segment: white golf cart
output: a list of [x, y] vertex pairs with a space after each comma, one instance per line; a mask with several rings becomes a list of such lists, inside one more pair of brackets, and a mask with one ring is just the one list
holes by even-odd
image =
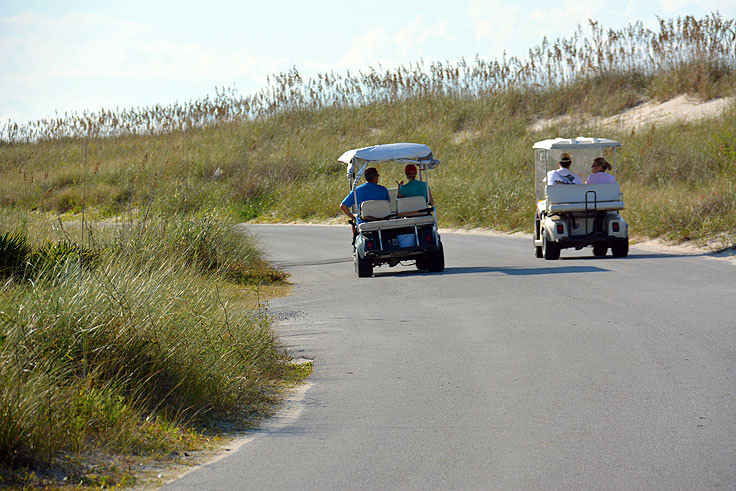
[[555, 138], [536, 142], [533, 146], [535, 154], [535, 177], [537, 206], [533, 241], [536, 257], [551, 260], [559, 259], [562, 248], [582, 249], [587, 246], [593, 246], [593, 256], [606, 256], [609, 247], [614, 257], [625, 257], [628, 253], [628, 225], [617, 211], [624, 209], [623, 197], [618, 183], [580, 184], [558, 184], [545, 182], [548, 172], [556, 169], [563, 153], [569, 154], [572, 159], [571, 171], [579, 175], [584, 182], [589, 174], [592, 161], [598, 157], [606, 157], [616, 170], [616, 150], [622, 145], [617, 141], [608, 139], [579, 137], [572, 139]]
[[[369, 277], [373, 275], [373, 267], [386, 264], [392, 267], [403, 261], [414, 261], [418, 269], [439, 272], [444, 271], [444, 257], [443, 248], [437, 228], [436, 210], [421, 196], [397, 198], [398, 188], [388, 188], [390, 200], [369, 200], [362, 202], [359, 210], [354, 206], [352, 211], [359, 219], [359, 223], [354, 224], [354, 262], [358, 277]], [[338, 161], [347, 165], [347, 176], [351, 191], [354, 195], [366, 168], [381, 163], [415, 164], [418, 169], [417, 179], [428, 182], [428, 172], [439, 164], [428, 145], [412, 143], [394, 143], [349, 150], [339, 157]]]

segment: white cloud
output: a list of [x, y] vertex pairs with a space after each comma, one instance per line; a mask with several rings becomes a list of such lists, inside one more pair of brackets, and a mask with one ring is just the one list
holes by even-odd
[[351, 45], [345, 54], [339, 61], [336, 68], [359, 69], [366, 69], [370, 67], [376, 68], [378, 64], [382, 65], [391, 64], [388, 37], [383, 27], [378, 27], [359, 37], [353, 38]]
[[421, 57], [424, 53], [427, 44], [439, 40], [452, 41], [456, 38], [450, 34], [450, 21], [446, 20], [437, 22], [427, 22], [423, 15], [419, 15], [410, 23], [403, 27], [399, 28], [394, 38], [399, 53], [402, 58], [409, 56], [413, 59]]
[[154, 28], [143, 23], [129, 22], [112, 17], [85, 13], [76, 13], [54, 18], [33, 12], [26, 12], [14, 17], [0, 19], [0, 90], [4, 95], [0, 100], [0, 114], [26, 120], [50, 115], [55, 109], [62, 111], [113, 107], [139, 101], [142, 93], [146, 98], [141, 104], [192, 99], [203, 96], [218, 86], [232, 87], [238, 82], [260, 87], [265, 83], [263, 74], [281, 70], [287, 61], [283, 58], [260, 58], [234, 44], [221, 49], [207, 46], [196, 42], [181, 44], [162, 39]]
[[736, 15], [736, 3], [732, 0], [703, 0], [695, 2], [690, 0], [660, 0], [660, 4], [666, 16], [693, 15], [698, 17], [707, 13], [718, 11], [725, 17], [732, 18]]
[[[284, 60], [260, 59], [245, 50], [218, 50], [196, 43], [180, 44], [157, 38], [152, 30], [144, 25], [92, 14], [74, 14], [55, 19], [31, 13], [26, 13], [7, 21], [8, 26], [24, 31], [17, 37], [0, 40], [4, 52], [10, 51], [10, 43], [17, 53], [16, 58], [23, 58], [22, 71], [26, 73], [30, 71], [40, 75], [58, 77], [151, 77], [182, 80], [218, 80], [222, 78], [234, 79], [262, 72], [262, 68], [277, 65]], [[16, 59], [13, 63], [20, 65], [20, 60]], [[5, 68], [12, 71], [14, 66]]]
[[598, 21], [608, 27], [606, 21], [609, 11], [606, 2], [599, 0], [591, 0], [583, 2], [576, 0], [565, 0], [561, 5], [544, 9], [533, 9], [530, 14], [535, 26], [547, 34], [548, 38], [571, 37], [578, 25], [586, 26], [590, 20]]
[[688, 5], [692, 5], [691, 1], [685, 0], [661, 0], [661, 4], [664, 11], [668, 14], [677, 14], [682, 12]]
[[521, 26], [519, 21], [523, 13], [521, 8], [516, 5], [495, 0], [471, 0], [469, 7], [469, 16], [473, 25], [476, 39], [481, 40], [493, 41], [498, 45], [504, 45], [509, 40], [521, 29], [527, 29], [531, 26]]

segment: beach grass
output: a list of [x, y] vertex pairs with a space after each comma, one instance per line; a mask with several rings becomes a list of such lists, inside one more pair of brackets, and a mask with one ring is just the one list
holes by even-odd
[[[208, 446], [211, 430], [224, 421], [245, 425], [271, 410], [282, 383], [295, 377], [263, 305], [247, 292], [288, 289], [285, 274], [267, 264], [252, 237], [232, 231], [235, 221], [318, 222], [340, 220], [339, 203], [349, 190], [344, 167], [335, 161], [346, 149], [402, 141], [427, 143], [441, 162], [430, 181], [442, 227], [531, 232], [535, 206], [532, 144], [551, 137], [600, 136], [622, 141], [615, 172], [623, 190], [631, 236], [732, 247], [736, 242], [736, 111], [734, 104], [717, 118], [646, 125], [635, 130], [592, 125], [587, 116], [612, 116], [645, 101], [663, 101], [683, 93], [705, 100], [736, 95], [736, 50], [731, 37], [736, 21], [713, 15], [665, 20], [653, 31], [638, 23], [613, 31], [593, 22], [572, 32], [569, 38], [543, 42], [522, 59], [419, 63], [393, 69], [369, 68], [356, 74], [323, 74], [305, 80], [296, 69], [271, 77], [269, 87], [248, 97], [220, 88], [215, 96], [181, 104], [111, 111], [74, 113], [23, 125], [9, 122], [0, 126], [0, 242], [4, 252], [0, 270], [0, 479], [21, 486], [53, 483], [66, 476], [90, 486], [130, 485], [135, 475], [109, 464], [113, 456], [160, 455]], [[566, 115], [575, 123], [536, 131], [534, 122]], [[404, 176], [400, 167], [381, 169], [381, 183], [391, 187]]]

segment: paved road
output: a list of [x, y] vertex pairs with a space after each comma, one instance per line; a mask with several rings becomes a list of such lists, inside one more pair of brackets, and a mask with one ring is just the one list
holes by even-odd
[[357, 279], [350, 258], [349, 231], [338, 227], [249, 225], [270, 251], [271, 258], [291, 273], [296, 286], [291, 297], [270, 301], [284, 343], [297, 355], [315, 359], [311, 385], [301, 391], [282, 417], [250, 438], [237, 451], [170, 484], [175, 489], [736, 489], [736, 264], [699, 256], [670, 255], [633, 249], [627, 259], [591, 258], [591, 250], [564, 251], [559, 262], [533, 258], [529, 239], [444, 233], [447, 269], [443, 274], [419, 273], [412, 267], [376, 268], [376, 278]]

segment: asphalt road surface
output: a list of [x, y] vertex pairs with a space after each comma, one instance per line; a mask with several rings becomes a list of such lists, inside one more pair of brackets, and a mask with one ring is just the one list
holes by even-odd
[[442, 273], [420, 273], [412, 266], [378, 267], [374, 278], [358, 279], [353, 267], [348, 227], [249, 225], [266, 247], [272, 260], [292, 274], [293, 295], [269, 302], [283, 342], [295, 356], [315, 360], [310, 382], [297, 392], [281, 414], [219, 460], [199, 468], [169, 485], [171, 489], [636, 489], [736, 489], [736, 264], [707, 257], [654, 253], [633, 247], [628, 258], [592, 258], [592, 249], [563, 250], [561, 260], [547, 261], [533, 257], [530, 239], [443, 233], [447, 269]]

